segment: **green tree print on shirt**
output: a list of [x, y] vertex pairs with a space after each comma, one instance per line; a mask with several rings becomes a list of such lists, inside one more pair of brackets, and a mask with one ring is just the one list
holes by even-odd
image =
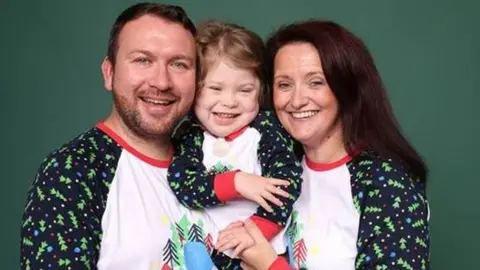
[[306, 262], [308, 251], [303, 238], [301, 237], [301, 233], [303, 229], [303, 224], [298, 223], [298, 211], [294, 210], [292, 214], [291, 224], [287, 230], [287, 235], [289, 239], [292, 244], [294, 261], [296, 262], [297, 267], [302, 268], [306, 267]]

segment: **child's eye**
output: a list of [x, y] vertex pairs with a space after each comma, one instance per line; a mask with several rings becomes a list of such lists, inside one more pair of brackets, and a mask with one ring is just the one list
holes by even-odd
[[249, 93], [253, 91], [253, 89], [242, 89], [241, 92], [244, 93]]
[[217, 86], [209, 86], [208, 88], [215, 91], [221, 91], [221, 88]]

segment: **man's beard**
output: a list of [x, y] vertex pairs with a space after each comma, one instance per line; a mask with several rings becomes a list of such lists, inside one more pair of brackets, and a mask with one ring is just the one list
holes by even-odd
[[138, 137], [143, 139], [150, 140], [157, 140], [163, 138], [170, 137], [172, 131], [175, 126], [176, 122], [180, 120], [180, 116], [179, 119], [171, 119], [175, 116], [165, 116], [165, 119], [161, 120], [161, 125], [148, 126], [143, 119], [139, 111], [135, 108], [129, 105], [130, 104], [129, 99], [115, 93], [115, 91], [112, 91], [114, 103], [116, 110], [124, 124]]

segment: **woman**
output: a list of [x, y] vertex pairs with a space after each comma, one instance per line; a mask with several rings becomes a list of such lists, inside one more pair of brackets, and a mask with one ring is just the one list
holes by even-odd
[[[274, 108], [282, 124], [293, 137], [301, 143], [304, 155], [302, 164], [304, 169], [302, 193], [294, 206], [294, 211], [288, 233], [290, 239], [289, 256], [294, 269], [429, 269], [429, 257], [428, 204], [425, 191], [427, 172], [426, 164], [401, 133], [392, 111], [381, 79], [368, 50], [361, 40], [339, 25], [326, 21], [308, 21], [290, 25], [280, 29], [268, 40], [270, 75]], [[235, 223], [221, 233], [221, 237], [227, 238], [237, 230], [246, 228], [256, 244], [242, 253], [244, 268], [261, 269], [291, 269], [286, 260], [277, 256], [265, 239], [248, 220], [243, 228], [241, 223]]]

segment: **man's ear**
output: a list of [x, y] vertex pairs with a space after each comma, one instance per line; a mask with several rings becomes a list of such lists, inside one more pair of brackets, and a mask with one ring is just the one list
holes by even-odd
[[101, 67], [104, 80], [104, 86], [108, 91], [112, 91], [113, 81], [113, 65], [109, 58], [107, 57], [105, 57], [102, 63]]

